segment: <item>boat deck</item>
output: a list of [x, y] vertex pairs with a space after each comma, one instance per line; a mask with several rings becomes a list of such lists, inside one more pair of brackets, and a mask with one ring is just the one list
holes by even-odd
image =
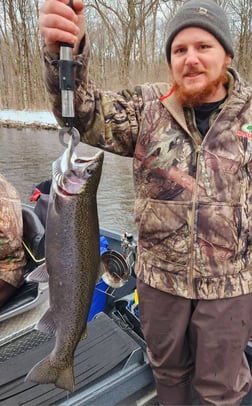
[[[22, 338], [10, 342], [0, 348], [0, 359], [6, 373], [1, 373], [0, 380], [0, 404], [7, 406], [24, 405], [28, 406], [51, 405], [81, 405], [114, 405], [153, 381], [149, 365], [145, 360], [143, 351], [133, 338], [104, 313], [100, 313], [97, 317], [88, 324], [88, 338], [80, 342], [76, 350], [74, 359], [75, 391], [71, 394], [50, 384], [40, 385], [25, 381], [25, 376], [33, 366], [50, 352], [54, 345], [54, 338], [38, 332], [34, 330], [26, 334]], [[141, 379], [133, 379], [138, 373]]]
[[[145, 353], [145, 344], [142, 338], [139, 323], [135, 323], [134, 316], [125, 310], [124, 300], [117, 303], [116, 299], [127, 297], [128, 292], [133, 292], [135, 287], [135, 279], [131, 277], [128, 284], [114, 292], [112, 318], [102, 312], [88, 324], [88, 338], [79, 342], [74, 359], [75, 391], [71, 394], [52, 385], [40, 385], [25, 381], [25, 377], [31, 368], [51, 351], [54, 345], [54, 337], [43, 334], [34, 329], [36, 324], [48, 307], [48, 299], [34, 308], [0, 323], [0, 363], [1, 367], [0, 382], [0, 403], [4, 406], [40, 406], [60, 405], [65, 406], [136, 406], [153, 406], [158, 404], [151, 369]], [[120, 238], [112, 232], [106, 232], [111, 248], [120, 251]], [[252, 368], [252, 342], [249, 341], [246, 351], [249, 362]], [[243, 400], [242, 405], [252, 405], [252, 390], [247, 397]], [[108, 312], [111, 304], [108, 299]], [[194, 405], [198, 404], [196, 397]]]
[[[42, 406], [58, 405], [65, 406], [142, 406], [153, 406], [158, 404], [152, 373], [146, 357], [142, 340], [123, 320], [112, 318], [101, 312], [97, 317], [88, 324], [88, 337], [80, 342], [76, 350], [74, 361], [75, 385], [75, 392], [71, 394], [52, 385], [40, 385], [25, 381], [25, 376], [34, 365], [50, 352], [54, 345], [54, 338], [39, 332], [33, 328], [29, 330], [21, 336], [13, 336], [11, 341], [0, 346], [0, 363], [5, 372], [0, 374], [0, 404], [7, 406]], [[248, 406], [252, 404], [252, 390], [241, 404]], [[250, 352], [252, 347], [251, 341], [247, 348], [247, 356], [252, 370], [252, 356]], [[193, 404], [199, 404], [196, 395]]]

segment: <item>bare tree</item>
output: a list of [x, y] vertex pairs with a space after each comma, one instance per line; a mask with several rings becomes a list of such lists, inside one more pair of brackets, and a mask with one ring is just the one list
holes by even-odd
[[41, 45], [38, 30], [38, 18], [39, 0], [6, 0], [1, 2], [0, 19], [0, 42], [2, 43], [1, 52], [2, 56], [1, 60], [0, 83], [1, 93], [0, 98], [2, 107], [10, 107], [22, 109], [40, 108], [46, 104], [46, 94], [43, 81], [42, 72]]
[[[103, 88], [116, 89], [146, 81], [167, 80], [168, 72], [165, 54], [165, 46], [167, 29], [170, 20], [178, 8], [183, 4], [183, 0], [85, 0], [85, 9], [87, 24], [91, 42], [91, 56], [92, 60], [90, 76]], [[48, 100], [43, 79], [43, 64], [41, 52], [41, 40], [38, 27], [38, 20], [39, 8], [41, 0], [5, 0], [0, 2], [0, 51], [1, 55], [0, 70], [0, 108], [35, 109], [45, 109], [49, 108]], [[234, 65], [245, 79], [252, 82], [252, 72], [250, 68], [250, 63], [252, 56], [251, 0], [219, 0], [218, 3], [226, 10], [230, 23], [235, 49]]]
[[[131, 75], [131, 69], [134, 65], [135, 61], [132, 61], [132, 56], [137, 57], [136, 49], [144, 51], [143, 50], [144, 38], [146, 43], [146, 38], [144, 35], [145, 23], [148, 18], [153, 12], [159, 3], [159, 0], [127, 0], [121, 1], [115, 0], [111, 1], [97, 0], [87, 2], [86, 8], [93, 8], [99, 17], [102, 31], [106, 36], [107, 40], [110, 45], [110, 50], [108, 54], [113, 55], [112, 56], [116, 65], [119, 79], [122, 86], [128, 85], [130, 83]], [[138, 59], [141, 60], [140, 67], [143, 62], [143, 54], [138, 55]]]
[[252, 72], [251, 68], [252, 52], [252, 5], [251, 0], [230, 0], [230, 19], [232, 23], [233, 32], [235, 41], [235, 63], [237, 68], [242, 76], [248, 81], [252, 82]]

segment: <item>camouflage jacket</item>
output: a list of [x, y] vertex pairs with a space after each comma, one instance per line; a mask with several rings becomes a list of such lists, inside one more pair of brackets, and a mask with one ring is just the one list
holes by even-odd
[[18, 288], [24, 281], [24, 267], [26, 263], [24, 250], [22, 246], [23, 228], [21, 203], [20, 198], [16, 190], [7, 180], [4, 176], [0, 175], [0, 279]]
[[[223, 106], [211, 118], [211, 126], [203, 140], [195, 125], [193, 111], [184, 111], [178, 103], [172, 89], [165, 83], [151, 85], [147, 84], [119, 92], [99, 91], [88, 77], [89, 46], [87, 40], [82, 53], [76, 58], [83, 63], [76, 73], [76, 116], [75, 125], [80, 131], [82, 141], [121, 155], [134, 157], [135, 205], [135, 217], [138, 233], [138, 253], [136, 269], [137, 277], [153, 287], [185, 298], [208, 299], [226, 298], [252, 293], [251, 237], [252, 207], [252, 111], [251, 103], [252, 89], [241, 80], [236, 71], [230, 69], [229, 95]], [[49, 64], [53, 56], [49, 56], [45, 48], [46, 82], [55, 115], [61, 124], [61, 98], [58, 89], [57, 70]]]

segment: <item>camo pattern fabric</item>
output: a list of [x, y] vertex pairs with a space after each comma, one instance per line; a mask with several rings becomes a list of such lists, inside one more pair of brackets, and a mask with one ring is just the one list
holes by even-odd
[[1, 279], [15, 287], [21, 286], [24, 280], [25, 254], [22, 245], [23, 226], [21, 204], [19, 196], [14, 186], [10, 184], [4, 176], [0, 175], [0, 279]]
[[[88, 78], [87, 71], [88, 50], [84, 50], [83, 54], [77, 57], [82, 63], [82, 67], [76, 69], [76, 116], [75, 125], [80, 131], [82, 141], [124, 156], [134, 156], [134, 176], [136, 197], [135, 208], [135, 216], [138, 232], [138, 251], [136, 269], [137, 277], [151, 286], [175, 295], [195, 299], [214, 299], [234, 297], [252, 292], [251, 242], [252, 198], [251, 176], [252, 162], [252, 136], [251, 132], [252, 114], [251, 102], [252, 90], [239, 77], [236, 71], [230, 68], [229, 79], [229, 96], [221, 110], [211, 117], [210, 123], [216, 120], [203, 140], [194, 125], [195, 121], [193, 111], [188, 114], [178, 105], [174, 94], [167, 84], [143, 85], [130, 91], [115, 92], [99, 91]], [[61, 122], [60, 95], [56, 83], [57, 73], [50, 63], [50, 57], [45, 48], [45, 57], [47, 76], [47, 84], [55, 116]]]
[[[227, 298], [250, 293], [252, 289], [251, 245], [251, 209], [252, 197], [251, 180], [252, 136], [248, 126], [242, 124], [252, 122], [251, 100], [252, 88], [243, 87], [236, 76], [233, 93], [224, 106], [203, 141], [194, 125], [193, 114], [186, 116], [188, 120], [186, 124], [178, 116], [184, 114], [176, 104], [172, 93], [160, 103], [156, 96], [159, 86], [143, 88], [145, 108], [141, 129], [135, 151], [134, 171], [136, 188], [136, 218], [139, 234], [137, 276], [153, 287], [188, 298], [205, 299]], [[169, 114], [174, 108], [174, 115]]]

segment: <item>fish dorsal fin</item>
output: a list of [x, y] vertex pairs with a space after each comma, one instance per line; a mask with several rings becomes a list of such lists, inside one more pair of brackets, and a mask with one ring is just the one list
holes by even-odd
[[36, 329], [47, 334], [50, 334], [55, 335], [56, 333], [56, 327], [52, 316], [52, 312], [49, 308], [47, 311], [42, 317], [39, 321], [36, 326]]
[[33, 270], [26, 278], [27, 281], [30, 282], [48, 282], [49, 280], [49, 276], [47, 271], [46, 264], [42, 264]]

